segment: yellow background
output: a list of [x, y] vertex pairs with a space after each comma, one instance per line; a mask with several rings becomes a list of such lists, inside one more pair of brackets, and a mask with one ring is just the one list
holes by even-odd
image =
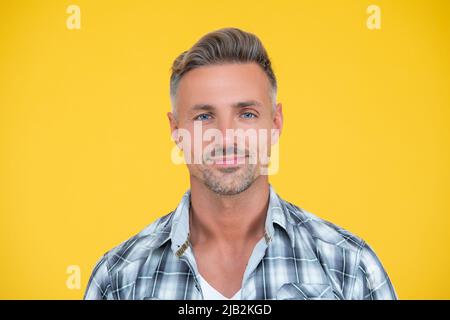
[[[160, 216], [174, 209], [189, 186], [186, 167], [173, 165], [170, 160], [171, 140], [166, 114], [170, 108], [168, 90], [171, 62], [206, 32], [232, 25], [257, 34], [269, 51], [279, 83], [279, 100], [284, 106], [285, 125], [280, 144], [280, 172], [270, 179], [277, 192], [285, 199], [364, 238], [376, 250], [401, 299], [450, 299], [449, 253], [450, 249], [449, 153], [450, 1], [229, 1], [53, 1], [10, 1], [0, 3], [0, 298], [81, 299], [94, 264], [103, 253], [130, 237]], [[81, 8], [81, 30], [68, 30], [66, 7], [75, 3]], [[381, 7], [381, 30], [368, 30], [366, 9], [371, 3]], [[82, 285], [80, 291], [66, 288], [68, 265], [80, 265]]]

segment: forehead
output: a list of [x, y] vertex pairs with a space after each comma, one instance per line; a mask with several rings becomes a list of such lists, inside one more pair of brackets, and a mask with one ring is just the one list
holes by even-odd
[[230, 63], [226, 64], [204, 66], [191, 70], [184, 75], [180, 81], [177, 93], [177, 103], [179, 107], [200, 103], [230, 104], [238, 100], [247, 99], [253, 99], [258, 100], [262, 103], [267, 103], [269, 98], [270, 86], [269, 79], [260, 66], [255, 63]]

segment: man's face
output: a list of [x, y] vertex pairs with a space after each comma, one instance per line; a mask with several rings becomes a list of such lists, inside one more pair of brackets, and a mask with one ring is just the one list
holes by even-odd
[[[172, 135], [189, 157], [187, 164], [191, 177], [198, 179], [214, 192], [223, 195], [232, 195], [237, 194], [247, 189], [261, 173], [261, 167], [264, 163], [262, 155], [266, 156], [270, 155], [270, 145], [276, 142], [277, 136], [273, 134], [272, 128], [281, 131], [282, 123], [282, 113], [281, 104], [276, 105], [275, 110], [272, 103], [270, 82], [263, 70], [255, 63], [231, 63], [219, 65], [205, 66], [188, 71], [180, 80], [176, 96], [175, 116], [169, 111], [168, 115], [172, 131]], [[178, 136], [179, 131], [188, 132], [190, 139]]]

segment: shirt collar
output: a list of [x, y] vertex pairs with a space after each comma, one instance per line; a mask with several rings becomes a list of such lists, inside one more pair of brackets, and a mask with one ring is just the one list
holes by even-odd
[[[169, 235], [162, 240], [161, 245], [169, 239], [171, 239], [171, 250], [179, 257], [181, 257], [189, 246], [189, 212], [191, 191], [187, 190], [183, 196], [179, 204], [174, 212]], [[265, 224], [265, 233], [264, 235], [267, 245], [272, 241], [275, 231], [274, 222], [280, 226], [287, 232], [292, 246], [294, 246], [294, 241], [292, 224], [288, 220], [288, 216], [282, 199], [277, 194], [274, 188], [269, 183], [269, 202]]]

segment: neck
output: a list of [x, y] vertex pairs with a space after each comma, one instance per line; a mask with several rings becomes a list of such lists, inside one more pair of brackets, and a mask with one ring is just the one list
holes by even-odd
[[269, 185], [267, 176], [261, 176], [256, 179], [248, 189], [236, 195], [224, 196], [215, 193], [205, 186], [203, 182], [191, 176], [190, 235], [190, 240], [193, 244], [211, 242], [227, 244], [240, 245], [256, 238], [261, 238], [264, 234], [266, 218], [269, 200]]

